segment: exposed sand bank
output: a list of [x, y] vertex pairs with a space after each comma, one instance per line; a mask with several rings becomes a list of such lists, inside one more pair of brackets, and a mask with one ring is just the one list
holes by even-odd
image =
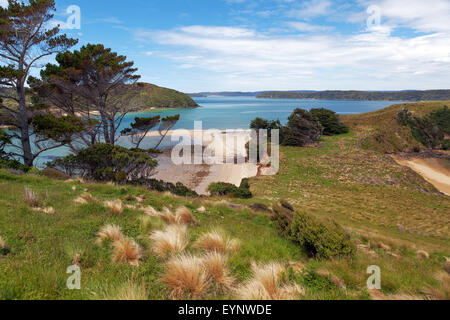
[[[241, 184], [242, 179], [253, 177], [258, 175], [258, 165], [250, 163], [230, 164], [203, 164], [199, 165], [189, 164], [174, 164], [171, 157], [171, 151], [157, 157], [159, 164], [156, 175], [151, 178], [158, 179], [173, 183], [181, 182], [201, 195], [208, 195], [207, 189], [210, 184], [216, 182], [224, 182], [233, 184], [237, 186]], [[184, 137], [183, 142], [187, 145], [202, 145], [204, 152], [208, 152], [210, 156], [214, 156], [221, 152], [225, 163], [228, 159], [234, 161], [236, 157], [246, 157], [247, 152], [245, 146], [250, 138], [249, 130], [237, 130], [233, 131], [232, 136], [236, 139], [229, 139], [235, 141], [227, 141], [221, 130], [217, 132], [215, 136], [207, 135], [206, 131], [182, 130], [169, 131], [168, 137]], [[160, 135], [156, 132], [152, 132], [147, 136], [155, 136]], [[240, 141], [240, 143], [235, 142]]]
[[426, 180], [434, 186], [441, 192], [449, 196], [450, 196], [450, 170], [449, 161], [444, 159], [428, 158], [422, 158], [404, 157], [396, 155], [392, 155], [393, 159], [399, 164], [410, 168], [422, 176]]

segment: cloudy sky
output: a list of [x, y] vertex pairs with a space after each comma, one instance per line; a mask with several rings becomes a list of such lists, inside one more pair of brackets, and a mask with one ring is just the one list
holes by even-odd
[[353, 0], [349, 1], [337, 0], [132, 0], [125, 1], [96, 0], [56, 0], [58, 10], [55, 20], [67, 21], [66, 7], [77, 5], [81, 10], [81, 30], [65, 30], [78, 37], [81, 43], [102, 43], [127, 56], [136, 63], [143, 80], [187, 92], [214, 91], [299, 90], [347, 89], [378, 90], [428, 89], [450, 88], [450, 0]]

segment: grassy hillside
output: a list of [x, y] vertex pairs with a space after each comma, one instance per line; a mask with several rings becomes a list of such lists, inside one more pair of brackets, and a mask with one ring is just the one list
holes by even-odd
[[[139, 188], [97, 184], [87, 184], [74, 181], [64, 182], [33, 175], [16, 175], [0, 170], [0, 235], [10, 249], [9, 254], [0, 257], [0, 299], [115, 299], [124, 298], [167, 299], [172, 297], [169, 286], [162, 281], [168, 269], [167, 259], [159, 257], [152, 251], [155, 244], [148, 239], [152, 231], [164, 229], [164, 223], [158, 218], [145, 218], [151, 206], [158, 210], [168, 207], [173, 211], [182, 204], [192, 210], [198, 224], [188, 227], [189, 246], [184, 250], [198, 256], [203, 252], [192, 245], [202, 234], [218, 227], [223, 229], [230, 237], [241, 240], [241, 249], [231, 255], [229, 264], [230, 274], [235, 280], [233, 287], [240, 288], [251, 275], [251, 263], [266, 263], [274, 261], [287, 267], [283, 283], [300, 286], [304, 291], [296, 299], [366, 299], [389, 298], [450, 299], [450, 275], [444, 271], [445, 259], [450, 253], [450, 198], [437, 193], [435, 189], [412, 171], [397, 165], [387, 156], [359, 148], [357, 134], [351, 134], [325, 138], [322, 148], [282, 148], [281, 172], [278, 176], [253, 178], [250, 183], [255, 199], [235, 201], [232, 207], [221, 198], [183, 198], [147, 191]], [[262, 203], [270, 206], [282, 198], [287, 199], [297, 208], [316, 216], [329, 217], [337, 221], [351, 234], [359, 249], [354, 258], [322, 261], [309, 258], [303, 249], [278, 234], [268, 213], [257, 212], [249, 208], [249, 204]], [[96, 243], [96, 234], [106, 223], [121, 226], [123, 234], [136, 240], [143, 250], [141, 262], [138, 267], [112, 261], [113, 249], [108, 244], [100, 248]], [[379, 265], [382, 271], [382, 292], [376, 294], [366, 291], [367, 269], [371, 265]], [[75, 263], [82, 267], [82, 290], [66, 290], [66, 268]], [[37, 211], [25, 202], [25, 187], [37, 192], [41, 207], [53, 207], [54, 211]], [[237, 298], [235, 291], [223, 291], [208, 287], [199, 298], [216, 299]], [[105, 206], [105, 201], [119, 199], [127, 205], [122, 214], [116, 214]], [[74, 200], [87, 191], [93, 196], [84, 204], [76, 204]]]
[[363, 148], [374, 150], [387, 153], [394, 153], [404, 151], [411, 151], [415, 148], [424, 148], [413, 136], [409, 127], [400, 125], [397, 120], [397, 116], [405, 107], [416, 116], [422, 117], [434, 111], [450, 105], [450, 101], [431, 101], [426, 102], [399, 104], [394, 105], [384, 109], [373, 112], [363, 114], [347, 115], [340, 116], [343, 122], [349, 126], [353, 131], [357, 132], [358, 142]]
[[176, 108], [199, 107], [189, 96], [185, 94], [172, 89], [165, 88], [157, 86], [152, 84], [144, 83], [139, 83], [135, 85], [139, 88], [140, 93], [130, 101], [130, 108], [137, 108], [140, 110], [148, 110], [152, 108]]

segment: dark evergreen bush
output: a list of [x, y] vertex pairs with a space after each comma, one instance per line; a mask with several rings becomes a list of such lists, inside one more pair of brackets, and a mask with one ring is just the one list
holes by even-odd
[[249, 189], [245, 188], [236, 187], [235, 185], [227, 183], [223, 183], [221, 182], [219, 183], [212, 183], [208, 188], [208, 190], [212, 196], [229, 196], [237, 198], [246, 199], [252, 198], [252, 194]]
[[349, 132], [349, 128], [340, 122], [338, 115], [334, 112], [330, 110], [322, 108], [317, 109], [311, 109], [310, 112], [315, 120], [319, 121], [323, 128], [323, 134], [328, 136], [342, 134]]

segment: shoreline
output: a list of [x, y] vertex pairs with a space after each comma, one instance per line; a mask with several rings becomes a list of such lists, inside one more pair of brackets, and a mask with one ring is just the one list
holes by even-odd
[[412, 155], [408, 154], [409, 155], [391, 155], [391, 156], [397, 164], [407, 167], [414, 171], [421, 176], [428, 182], [433, 185], [436, 189], [447, 196], [450, 196], [450, 163], [448, 159], [439, 158], [435, 157], [417, 156]]

